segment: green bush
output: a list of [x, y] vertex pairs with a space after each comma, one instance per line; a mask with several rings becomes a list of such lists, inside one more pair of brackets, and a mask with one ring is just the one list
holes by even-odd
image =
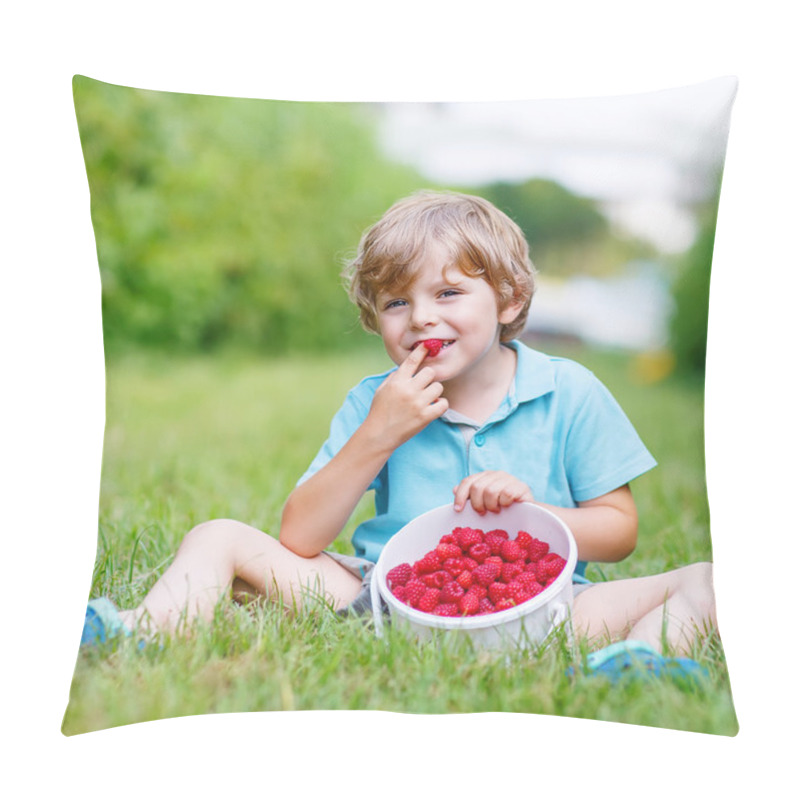
[[556, 182], [543, 179], [532, 179], [521, 183], [498, 182], [488, 185], [485, 190], [486, 197], [512, 217], [523, 230], [532, 248], [537, 249], [567, 242], [575, 243], [609, 235], [609, 226], [605, 217], [598, 209], [594, 201], [574, 194]]
[[360, 338], [356, 315], [340, 283], [341, 260], [355, 247], [363, 230], [397, 198], [420, 187], [421, 180], [413, 171], [385, 160], [376, 144], [372, 106], [256, 100], [148, 91], [111, 85], [77, 76], [72, 87], [91, 195], [91, 209], [102, 281], [104, 335], [107, 350], [131, 343], [196, 351], [230, 343], [279, 351], [343, 346], [342, 331], [354, 331], [347, 341]]
[[678, 276], [673, 286], [674, 311], [670, 323], [670, 343], [679, 369], [685, 373], [703, 374], [705, 369], [711, 268], [716, 226], [716, 205], [706, 212], [696, 240], [680, 263]]

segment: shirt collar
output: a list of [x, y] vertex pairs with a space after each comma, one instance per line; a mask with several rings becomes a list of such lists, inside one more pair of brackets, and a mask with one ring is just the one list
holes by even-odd
[[548, 393], [555, 389], [555, 371], [551, 360], [548, 356], [528, 347], [517, 340], [514, 340], [506, 344], [517, 352], [517, 366], [514, 382], [511, 388], [511, 397], [519, 403], [535, 399]]
[[533, 400], [547, 394], [555, 389], [555, 371], [550, 357], [528, 347], [516, 339], [506, 344], [517, 353], [517, 363], [515, 376], [508, 393], [498, 408], [482, 426], [473, 420], [449, 409], [440, 417], [444, 421], [455, 424], [466, 424], [476, 428], [487, 427], [504, 419], [517, 408], [520, 403]]

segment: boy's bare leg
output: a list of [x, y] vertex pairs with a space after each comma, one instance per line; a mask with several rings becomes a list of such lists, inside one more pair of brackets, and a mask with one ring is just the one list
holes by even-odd
[[661, 653], [664, 638], [673, 654], [689, 654], [697, 634], [715, 629], [717, 625], [710, 563], [697, 563], [662, 574], [640, 578], [624, 579], [597, 584], [577, 595], [573, 607], [573, 627], [577, 636], [585, 636], [591, 641], [596, 638], [627, 639], [645, 641]]
[[337, 609], [344, 607], [356, 597], [361, 587], [361, 580], [327, 555], [320, 554], [312, 558], [300, 557], [281, 545], [277, 539], [251, 526], [232, 520], [219, 519], [198, 525], [186, 535], [171, 564], [137, 608], [120, 612], [123, 621], [132, 629], [174, 632], [195, 619], [210, 620], [221, 597], [232, 592], [242, 596], [253, 594], [283, 603], [290, 607], [301, 604], [308, 595], [322, 596]]

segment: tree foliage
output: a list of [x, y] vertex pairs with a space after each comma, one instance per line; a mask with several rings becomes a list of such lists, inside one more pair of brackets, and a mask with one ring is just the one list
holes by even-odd
[[527, 238], [534, 264], [544, 276], [566, 277], [578, 274], [595, 276], [601, 278], [618, 274], [631, 261], [652, 259], [658, 256], [653, 245], [611, 225], [597, 200], [576, 194], [557, 182], [541, 178], [534, 178], [519, 183], [499, 182], [482, 187], [481, 192], [519, 224]]
[[485, 190], [487, 198], [513, 218], [525, 233], [531, 247], [543, 249], [559, 244], [584, 242], [608, 234], [608, 222], [591, 199], [578, 196], [556, 182], [543, 179], [532, 179], [521, 183], [498, 182], [488, 185]]
[[703, 212], [698, 234], [693, 244], [681, 260], [678, 274], [672, 289], [674, 311], [670, 321], [670, 344], [678, 366], [684, 372], [701, 374], [705, 371], [711, 269], [716, 227], [716, 217], [717, 207], [715, 203]]
[[378, 151], [368, 105], [256, 100], [146, 91], [111, 85], [77, 76], [72, 86], [91, 195], [91, 209], [101, 273], [104, 334], [107, 349], [127, 343], [205, 350], [223, 343], [242, 343], [278, 351], [342, 346], [344, 330], [358, 338], [357, 317], [340, 283], [341, 262], [355, 246], [363, 230], [398, 197], [420, 187], [421, 180], [412, 170], [389, 163]]

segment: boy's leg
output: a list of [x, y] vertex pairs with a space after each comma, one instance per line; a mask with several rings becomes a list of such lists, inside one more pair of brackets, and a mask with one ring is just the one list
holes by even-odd
[[153, 627], [158, 630], [173, 631], [197, 618], [208, 620], [212, 618], [216, 604], [222, 596], [234, 590], [239, 594], [255, 594], [284, 603], [289, 607], [301, 604], [309, 595], [323, 596], [338, 609], [350, 603], [360, 591], [362, 580], [324, 553], [312, 558], [302, 558], [281, 545], [277, 539], [251, 526], [232, 520], [219, 519], [198, 525], [186, 535], [169, 567], [153, 587], [138, 608], [121, 612], [122, 620], [131, 628]]
[[573, 625], [576, 635], [585, 636], [591, 641], [596, 637], [645, 641], [660, 652], [664, 638], [675, 654], [688, 654], [698, 633], [716, 629], [716, 616], [710, 563], [697, 563], [662, 574], [639, 578], [617, 580], [597, 584], [577, 595], [573, 607]]

